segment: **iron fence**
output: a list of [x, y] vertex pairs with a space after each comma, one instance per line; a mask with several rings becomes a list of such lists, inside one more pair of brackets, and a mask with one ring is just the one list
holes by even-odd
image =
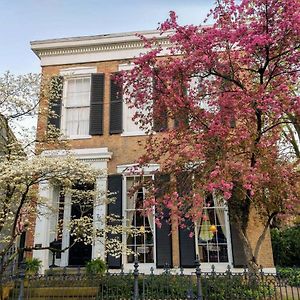
[[299, 281], [281, 277], [275, 274], [268, 274], [261, 271], [252, 273], [245, 269], [243, 273], [235, 273], [228, 267], [226, 272], [216, 272], [214, 266], [210, 272], [202, 272], [198, 261], [196, 261], [194, 270], [190, 272], [182, 269], [178, 271], [165, 267], [160, 274], [154, 274], [153, 268], [149, 274], [139, 272], [139, 264], [135, 263], [133, 271], [126, 273], [122, 270], [116, 273], [107, 272], [101, 275], [93, 275], [86, 274], [84, 269], [79, 268], [74, 272], [70, 273], [68, 269], [53, 269], [45, 274], [25, 275], [22, 271], [20, 274], [7, 277], [1, 284], [9, 290], [5, 299], [14, 300], [29, 299], [34, 300], [49, 299], [64, 299], [83, 300], [87, 299], [110, 300], [134, 300], [167, 299], [225, 300], [245, 299], [250, 300], [254, 299], [273, 300], [300, 300], [300, 292]]

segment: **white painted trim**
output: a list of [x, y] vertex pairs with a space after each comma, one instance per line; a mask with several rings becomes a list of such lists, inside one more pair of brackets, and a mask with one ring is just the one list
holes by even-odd
[[40, 58], [44, 56], [59, 55], [64, 55], [68, 53], [76, 53], [97, 52], [102, 51], [109, 52], [115, 50], [134, 48], [144, 49], [144, 43], [138, 35], [142, 35], [149, 39], [156, 38], [160, 44], [169, 44], [167, 37], [175, 31], [169, 31], [162, 34], [157, 30], [153, 30], [151, 31], [145, 31], [110, 34], [92, 36], [78, 37], [55, 39], [36, 41], [31, 41], [31, 48], [36, 55]]
[[[62, 244], [62, 249], [66, 248], [69, 246], [70, 242], [70, 234], [69, 225], [71, 218], [71, 198], [70, 194], [66, 194], [65, 197], [64, 202], [64, 206], [63, 225]], [[64, 267], [69, 265], [69, 249], [65, 250], [67, 251], [62, 252], [60, 266]]]
[[[97, 71], [96, 67], [74, 67], [70, 68], [61, 69], [59, 75], [64, 76], [63, 89], [62, 109], [61, 112], [61, 130], [64, 135], [65, 135], [63, 138], [70, 139], [87, 139], [92, 137], [89, 135], [69, 135], [71, 136], [66, 135], [67, 129], [66, 120], [66, 114], [67, 110], [66, 106], [68, 85], [69, 84], [69, 80], [79, 78], [90, 78], [92, 73], [96, 73]], [[90, 81], [90, 89], [91, 87], [91, 79]]]
[[[123, 165], [118, 165], [117, 168], [117, 173], [126, 175], [127, 176], [133, 176], [136, 174], [137, 176], [142, 173], [143, 174], [148, 175], [156, 171], [159, 171], [160, 169], [160, 165], [158, 164], [148, 164], [148, 165], [143, 167], [143, 168], [138, 167], [138, 164], [125, 164]], [[133, 174], [131, 171], [132, 168], [135, 168], [135, 170]]]
[[129, 71], [133, 69], [134, 68], [134, 64], [130, 62], [127, 63], [119, 64], [118, 69], [118, 71]]
[[105, 148], [86, 148], [82, 149], [62, 150], [49, 150], [43, 151], [41, 155], [46, 157], [50, 156], [51, 157], [60, 157], [70, 155], [80, 160], [85, 160], [90, 159], [95, 160], [99, 159], [100, 160], [108, 160], [112, 158], [112, 152], [108, 152], [108, 148], [104, 147]]
[[[154, 270], [156, 267], [156, 232], [154, 208], [153, 206], [153, 217], [154, 215], [153, 222], [154, 222], [153, 227], [153, 258], [154, 262], [152, 263], [140, 263], [139, 261], [139, 271], [143, 273], [150, 273], [151, 266]], [[126, 214], [125, 209], [126, 211], [127, 203], [127, 178], [133, 178], [136, 176], [132, 175], [128, 174], [128, 175], [123, 173], [122, 180], [122, 216], [124, 217]], [[134, 263], [127, 263], [127, 256], [126, 254], [122, 254], [122, 261], [124, 269], [125, 272], [129, 272], [132, 268], [133, 270]], [[127, 246], [127, 239], [126, 234], [125, 232], [122, 236], [122, 241], [123, 245]], [[150, 175], [152, 179], [154, 179], [154, 175], [146, 174], [142, 174], [146, 177], [150, 177]], [[126, 220], [127, 219], [123, 218], [123, 226], [126, 227]]]
[[72, 76], [77, 77], [77, 75], [89, 75], [93, 73], [96, 73], [97, 71], [96, 67], [74, 67], [72, 68], [61, 69], [60, 71], [60, 75], [65, 76]]
[[230, 218], [228, 208], [228, 206], [226, 202], [224, 211], [225, 215], [225, 225], [226, 231], [228, 235], [228, 237], [226, 237], [227, 241], [227, 250], [229, 263], [233, 268], [233, 260], [232, 243], [231, 235], [230, 224]]
[[90, 135], [82, 135], [84, 136], [78, 135], [75, 136], [73, 135], [69, 136], [64, 136], [63, 135], [62, 140], [66, 139], [67, 140], [75, 140], [86, 139], [90, 139], [93, 137]]
[[125, 137], [136, 136], [143, 136], [148, 135], [144, 132], [142, 131], [136, 131], [132, 132], [124, 132], [120, 135]]
[[165, 33], [161, 35], [159, 30], [147, 30], [145, 31], [137, 31], [117, 33], [105, 34], [99, 35], [85, 36], [62, 38], [50, 39], [44, 40], [30, 41], [33, 50], [38, 50], [52, 48], [59, 48], [64, 47], [90, 45], [105, 44], [109, 43], [110, 44], [114, 44], [123, 42], [136, 41], [140, 41], [140, 38], [136, 35], [142, 35], [148, 38], [163, 38], [175, 32], [170, 30]]
[[[230, 223], [228, 211], [228, 207], [226, 203], [224, 203], [224, 214], [225, 220], [224, 218], [225, 224], [225, 229], [228, 236], [226, 236], [227, 246], [227, 248], [228, 262], [224, 262], [208, 263], [207, 262], [201, 263], [201, 266], [209, 266], [210, 270], [212, 265], [216, 266], [220, 266], [224, 265], [227, 267], [229, 264], [232, 269], [233, 265], [232, 246], [231, 236], [230, 227]], [[199, 252], [198, 237], [196, 233], [197, 233], [198, 226], [195, 222], [195, 237], [194, 235], [195, 245], [196, 249], [195, 250], [196, 256], [197, 254], [199, 258]], [[214, 202], [215, 200], [215, 195], [213, 194]], [[213, 207], [219, 207], [214, 204], [215, 206]]]
[[[72, 64], [89, 63], [93, 63], [109, 61], [116, 60], [123, 60], [132, 59], [139, 56], [140, 54], [145, 53], [149, 51], [149, 49], [146, 49], [141, 46], [141, 48], [132, 49], [128, 48], [118, 49], [111, 51], [107, 51], [103, 50], [95, 51], [88, 52], [80, 51], [73, 53], [62, 53], [50, 55], [41, 56], [41, 67], [47, 66], [60, 65]], [[170, 55], [170, 51], [165, 48], [163, 48], [162, 52], [157, 56], [163, 56]]]

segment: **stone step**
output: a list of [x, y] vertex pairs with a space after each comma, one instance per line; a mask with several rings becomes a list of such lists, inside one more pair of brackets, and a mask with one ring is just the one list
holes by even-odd
[[86, 297], [94, 297], [96, 296], [98, 291], [98, 287], [42, 287], [40, 288], [30, 288], [26, 290], [25, 291], [28, 296], [33, 297], [47, 297], [52, 299], [54, 297], [65, 297], [72, 297], [72, 299]]
[[45, 272], [45, 274], [49, 275], [50, 274], [75, 274], [73, 275], [78, 274], [78, 271], [80, 271], [80, 274], [85, 274], [86, 267], [80, 267], [80, 269], [76, 268], [78, 267], [68, 267], [64, 268], [60, 267], [54, 267], [56, 268], [47, 269]]
[[[48, 288], [42, 287], [40, 288], [33, 288], [25, 289], [24, 294], [24, 299], [37, 300], [49, 299], [62, 300], [67, 300], [71, 299], [76, 300], [91, 300], [96, 298], [98, 291], [98, 287], [54, 287]], [[13, 296], [9, 299], [15, 299], [19, 293], [18, 288], [12, 292]]]
[[51, 300], [49, 299], [58, 300], [95, 300], [97, 299], [96, 295], [95, 297], [87, 297], [81, 296], [83, 297], [49, 297], [51, 298], [47, 297], [34, 297], [26, 298], [24, 299], [33, 300]]
[[34, 297], [26, 298], [24, 299], [37, 300], [51, 300], [49, 299], [58, 300], [96, 300], [97, 298], [96, 296], [92, 297], [83, 297], [85, 296], [79, 297], [50, 297], [50, 299], [47, 295], [47, 297]]

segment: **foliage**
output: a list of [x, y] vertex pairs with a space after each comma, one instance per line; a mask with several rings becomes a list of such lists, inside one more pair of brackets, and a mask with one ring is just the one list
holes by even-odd
[[[203, 295], [206, 299], [259, 299], [266, 296], [270, 297], [274, 295], [274, 287], [270, 284], [259, 282], [259, 280], [255, 280], [251, 282], [244, 279], [243, 276], [232, 276], [228, 277], [226, 275], [222, 276], [216, 276], [202, 277], [201, 280]], [[147, 275], [140, 277], [138, 281], [140, 294], [144, 291], [145, 298], [153, 299], [184, 299], [197, 295], [196, 277], [165, 274], [159, 275]], [[100, 285], [102, 290], [100, 292], [105, 296], [126, 299], [131, 299], [133, 288], [133, 275], [114, 276], [112, 275], [103, 277], [104, 282]]]
[[[21, 130], [21, 134], [18, 133], [21, 121], [27, 118], [34, 118], [38, 112], [40, 118], [46, 120], [49, 113], [49, 107], [38, 107], [40, 99], [54, 98], [52, 91], [49, 78], [42, 78], [42, 83], [40, 76], [32, 74], [14, 76], [8, 72], [0, 76], [0, 224], [0, 258], [1, 262], [0, 275], [4, 272], [8, 265], [16, 258], [18, 251], [14, 246], [23, 232], [33, 230], [36, 217], [47, 215], [50, 218], [58, 214], [61, 208], [59, 201], [53, 201], [52, 194], [47, 192], [53, 187], [54, 193], [57, 192], [57, 200], [60, 196], [70, 195], [72, 205], [77, 206], [79, 214], [67, 224], [74, 242], [83, 241], [86, 245], [97, 241], [104, 243], [104, 239], [109, 231], [123, 232], [122, 225], [118, 224], [112, 230], [112, 226], [104, 226], [107, 221], [105, 216], [99, 216], [97, 220], [93, 220], [92, 207], [106, 204], [113, 200], [107, 198], [106, 194], [101, 193], [94, 188], [97, 178], [106, 172], [105, 170], [96, 170], [90, 165], [76, 159], [70, 150], [68, 143], [62, 140], [57, 132], [53, 132], [51, 128], [46, 133], [35, 135], [27, 134], [29, 130]], [[118, 239], [111, 242], [111, 247], [105, 250], [116, 249], [111, 255], [120, 255], [124, 249]], [[43, 251], [48, 251], [49, 245], [44, 245], [40, 248], [28, 247], [21, 250], [30, 251], [34, 250]], [[62, 231], [61, 222], [55, 229], [56, 236], [61, 237]], [[59, 151], [52, 150], [55, 146]], [[66, 248], [60, 250], [65, 252]]]
[[[135, 60], [133, 69], [121, 75], [127, 101], [136, 111], [134, 118], [149, 135], [146, 145], [145, 154], [139, 161], [141, 166], [154, 161], [161, 164], [163, 172], [173, 175], [173, 182], [178, 177], [185, 190], [178, 192], [176, 184], [170, 185], [170, 191], [159, 199], [154, 200], [155, 186], [147, 189], [152, 192], [147, 204], [170, 208], [172, 216], [177, 216], [180, 221], [187, 217], [197, 222], [201, 218], [203, 203], [206, 196], [211, 193], [222, 196], [229, 204], [231, 221], [234, 222], [246, 253], [249, 266], [257, 268], [257, 257], [268, 228], [275, 215], [286, 216], [296, 213], [299, 206], [299, 179], [298, 158], [291, 145], [291, 132], [285, 129], [288, 124], [291, 128], [299, 123], [291, 121], [290, 116], [299, 117], [300, 99], [299, 95], [300, 45], [300, 4], [298, 0], [242, 0], [236, 4], [234, 0], [219, 0], [209, 14], [216, 22], [211, 26], [178, 25], [175, 12], [171, 12], [168, 20], [161, 24], [161, 34], [166, 37], [170, 45], [167, 49], [156, 40], [144, 40], [149, 51]], [[251, 248], [247, 229], [250, 209], [255, 209], [260, 214], [264, 227], [255, 247]], [[157, 129], [153, 126], [155, 120], [162, 122], [167, 117], [174, 125], [165, 131], [163, 125]], [[155, 135], [155, 130], [165, 132]], [[167, 57], [162, 57], [166, 53], [171, 55]]]
[[300, 266], [300, 259], [299, 255], [300, 251], [300, 225], [297, 226], [280, 229], [275, 228], [271, 230], [272, 246], [275, 263], [276, 266], [287, 267]]
[[42, 263], [39, 259], [35, 258], [28, 258], [30, 259], [26, 259], [25, 264], [25, 269], [27, 274], [36, 274], [38, 273]]
[[87, 275], [99, 275], [103, 274], [106, 270], [107, 269], [106, 264], [102, 259], [98, 258], [92, 260], [86, 264], [86, 269]]
[[277, 271], [277, 273], [280, 278], [287, 279], [288, 285], [300, 287], [300, 269], [298, 268], [278, 268]]

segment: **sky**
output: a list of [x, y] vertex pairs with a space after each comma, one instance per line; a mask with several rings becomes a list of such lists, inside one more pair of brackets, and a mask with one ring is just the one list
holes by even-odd
[[168, 16], [168, 11], [173, 10], [177, 13], [180, 24], [199, 24], [203, 21], [210, 9], [214, 5], [214, 0], [0, 0], [0, 35], [1, 39], [0, 52], [0, 75], [9, 70], [11, 72], [15, 74], [23, 74], [31, 72], [36, 73], [40, 72], [40, 61], [30, 49], [30, 41], [56, 38], [103, 34], [157, 29], [159, 22], [163, 22]]

